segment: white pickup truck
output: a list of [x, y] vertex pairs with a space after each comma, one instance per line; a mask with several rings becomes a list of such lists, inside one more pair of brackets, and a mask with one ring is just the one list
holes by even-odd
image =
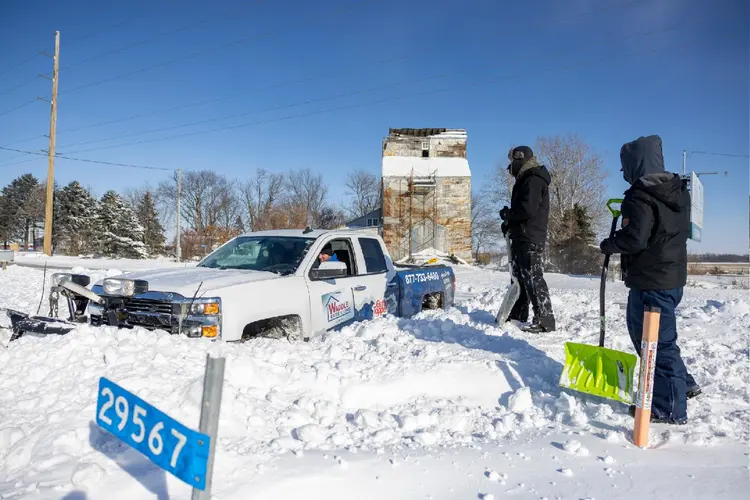
[[[236, 237], [214, 251], [193, 267], [156, 270], [125, 274], [105, 279], [86, 289], [91, 280], [85, 275], [55, 274], [53, 289], [70, 295], [71, 313], [70, 323], [85, 321], [86, 309], [92, 325], [109, 325], [127, 328], [137, 326], [168, 331], [174, 334], [236, 341], [265, 336], [309, 339], [313, 335], [342, 327], [351, 322], [370, 319], [387, 314], [409, 317], [424, 309], [447, 308], [453, 305], [455, 290], [455, 274], [448, 266], [430, 266], [396, 270], [381, 237], [351, 230], [325, 231], [308, 229], [255, 232]], [[46, 332], [63, 333], [70, 329], [58, 321], [53, 324], [40, 317], [28, 318], [16, 316], [16, 338], [35, 325], [43, 325]], [[58, 286], [68, 281], [67, 288]]]

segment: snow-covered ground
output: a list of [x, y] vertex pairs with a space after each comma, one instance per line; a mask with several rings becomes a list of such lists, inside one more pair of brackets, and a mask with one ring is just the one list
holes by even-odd
[[[358, 324], [307, 343], [261, 340], [235, 345], [182, 338], [144, 330], [122, 331], [84, 326], [64, 337], [24, 338], [0, 348], [0, 498], [85, 500], [92, 499], [187, 498], [191, 489], [99, 429], [94, 422], [98, 378], [104, 375], [187, 425], [197, 429], [205, 352], [227, 356], [227, 364], [213, 491], [216, 499], [415, 499], [580, 498], [739, 499], [747, 496], [750, 405], [748, 350], [750, 331], [750, 298], [747, 291], [723, 282], [688, 288], [679, 311], [680, 345], [687, 364], [705, 392], [689, 403], [690, 424], [683, 427], [652, 425], [650, 450], [640, 450], [629, 441], [633, 423], [622, 404], [561, 390], [557, 384], [566, 341], [596, 343], [598, 338], [598, 279], [548, 275], [559, 331], [549, 335], [529, 335], [511, 326], [496, 328], [492, 323], [508, 281], [507, 273], [459, 265], [457, 305], [452, 311], [425, 312], [412, 319], [385, 318]], [[0, 305], [35, 313], [39, 304], [43, 271], [14, 265], [0, 275]], [[626, 290], [621, 283], [608, 283], [608, 346], [632, 352], [624, 321]], [[129, 268], [120, 261], [91, 265], [72, 260], [71, 265], [97, 269], [97, 278]], [[0, 327], [10, 324], [2, 315]]]

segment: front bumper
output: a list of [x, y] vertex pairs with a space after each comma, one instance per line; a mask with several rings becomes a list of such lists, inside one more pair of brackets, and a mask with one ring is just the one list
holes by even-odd
[[[204, 337], [209, 338], [221, 338], [222, 317], [221, 300], [217, 298], [193, 298], [174, 293], [157, 292], [151, 291], [131, 297], [107, 296], [100, 285], [95, 285], [91, 290], [103, 298], [105, 303], [101, 305], [89, 303], [88, 308], [91, 324], [95, 326], [108, 325], [124, 328], [140, 327], [152, 330], [162, 330], [174, 334], [182, 334], [194, 338]], [[219, 313], [207, 315], [190, 314], [192, 304], [219, 303]]]

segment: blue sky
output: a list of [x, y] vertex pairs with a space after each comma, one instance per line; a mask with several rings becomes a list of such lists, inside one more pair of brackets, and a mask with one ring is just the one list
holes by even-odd
[[[50, 82], [35, 75], [51, 71], [51, 60], [35, 53], [53, 50], [54, 30], [61, 31], [58, 153], [96, 160], [183, 169], [213, 169], [238, 180], [260, 167], [276, 171], [306, 167], [326, 174], [334, 200], [342, 198], [346, 171], [354, 169], [380, 170], [381, 141], [390, 127], [465, 127], [469, 133], [468, 154], [476, 188], [484, 184], [512, 144], [532, 144], [539, 135], [577, 133], [607, 161], [609, 195], [620, 195], [626, 187], [619, 171], [619, 146], [641, 135], [660, 134], [668, 170], [681, 171], [682, 150], [747, 155], [749, 135], [748, 3], [743, 0], [605, 0], [505, 2], [490, 0], [402, 2], [397, 0], [154, 2], [37, 1], [5, 0], [0, 3], [0, 146], [36, 151], [45, 149], [50, 106], [40, 101], [3, 115], [6, 111], [50, 94]], [[748, 158], [693, 154], [688, 159], [688, 170], [728, 172], [728, 176], [705, 176], [704, 241], [690, 249], [701, 252], [748, 252]], [[57, 160], [55, 177], [60, 184], [76, 179], [100, 193], [166, 180], [171, 173]], [[29, 159], [14, 152], [0, 151], [0, 186], [26, 172], [46, 176], [46, 157]], [[200, 121], [205, 123], [158, 131]]]

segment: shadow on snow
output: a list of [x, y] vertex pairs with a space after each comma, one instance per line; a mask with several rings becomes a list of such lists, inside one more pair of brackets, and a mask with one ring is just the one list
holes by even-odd
[[[150, 492], [154, 494], [158, 500], [169, 500], [166, 472], [155, 465], [139, 452], [129, 447], [116, 438], [100, 428], [92, 420], [89, 424], [89, 439], [91, 447], [100, 452], [112, 460], [121, 468], [142, 485]], [[72, 496], [69, 500], [78, 500], [84, 498]]]

